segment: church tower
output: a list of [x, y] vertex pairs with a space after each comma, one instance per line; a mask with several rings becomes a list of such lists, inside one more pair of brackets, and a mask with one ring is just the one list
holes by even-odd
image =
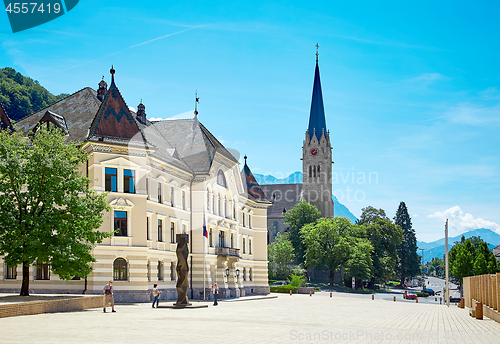
[[[323, 217], [333, 218], [334, 214], [334, 206], [332, 198], [332, 148], [330, 142], [330, 137], [326, 125], [318, 62], [318, 52], [316, 52], [316, 64], [311, 105], [308, 130], [306, 131], [305, 138], [303, 145], [303, 187], [302, 196], [305, 201], [317, 207]], [[320, 46], [316, 45], [317, 49]]]

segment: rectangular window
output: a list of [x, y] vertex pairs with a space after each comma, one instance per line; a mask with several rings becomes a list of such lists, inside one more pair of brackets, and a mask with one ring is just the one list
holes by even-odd
[[182, 234], [186, 234], [187, 233], [186, 229], [186, 225], [184, 223], [182, 226]]
[[242, 242], [243, 246], [243, 253], [246, 253], [246, 250], [245, 245], [246, 247], [245, 243], [245, 239], [244, 237]]
[[252, 254], [252, 242], [249, 238], [249, 254]]
[[147, 217], [147, 240], [151, 240], [150, 235], [150, 227], [149, 225], [150, 221], [149, 217]]
[[135, 188], [134, 183], [135, 177], [134, 179], [135, 171], [126, 169], [123, 170], [124, 180], [124, 192], [127, 193], [135, 193]]
[[49, 270], [49, 264], [45, 263], [37, 263], [36, 266], [36, 279], [39, 280], [48, 280], [50, 279]]
[[186, 209], [186, 198], [185, 191], [182, 191], [182, 208], [185, 209]]
[[209, 231], [209, 246], [212, 247], [213, 247], [213, 232], [211, 228]]
[[16, 265], [12, 266], [8, 266], [6, 263], [4, 266], [6, 271], [5, 275], [5, 279], [16, 279], [17, 277], [17, 267]]
[[171, 206], [174, 207], [174, 189], [172, 186], [170, 189], [170, 196]]
[[125, 211], [114, 211], [114, 228], [115, 232], [114, 235], [117, 236], [127, 236], [127, 212]]
[[245, 215], [243, 212], [242, 216], [243, 222], [242, 220], [243, 226], [244, 228], [245, 226]]
[[161, 203], [162, 203], [162, 188], [161, 183], [158, 182], [158, 202]]
[[115, 168], [105, 168], [105, 191], [117, 192], [117, 169]]
[[146, 183], [146, 190], [147, 200], [149, 200], [149, 195], [150, 197], [149, 192], [149, 180], [147, 177], [145, 181]]
[[172, 262], [171, 261], [170, 272], [171, 281], [175, 281], [176, 279], [176, 273], [175, 264], [176, 263]]
[[251, 228], [252, 228], [252, 215], [249, 214], [248, 219], [248, 227]]
[[173, 222], [171, 222], [171, 243], [175, 243], [175, 226]]
[[162, 231], [162, 220], [160, 219], [158, 219], [158, 240], [159, 242], [163, 242]]

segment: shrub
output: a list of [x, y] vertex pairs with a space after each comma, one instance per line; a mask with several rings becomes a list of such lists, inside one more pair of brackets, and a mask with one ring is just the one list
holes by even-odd
[[319, 287], [315, 287], [314, 290], [317, 291], [321, 291], [321, 290]]
[[306, 278], [307, 277], [303, 276], [292, 274], [288, 280], [289, 284], [295, 287], [305, 287], [306, 285]]
[[428, 293], [424, 292], [416, 292], [418, 298], [419, 297], [428, 297], [429, 295]]
[[290, 285], [287, 285], [283, 286], [279, 286], [278, 292], [281, 293], [290, 293], [290, 291], [291, 289], [292, 293], [297, 293], [297, 287], [295, 286]]

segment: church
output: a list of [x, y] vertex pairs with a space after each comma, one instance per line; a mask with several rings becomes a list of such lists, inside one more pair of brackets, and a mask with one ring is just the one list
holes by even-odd
[[285, 224], [284, 213], [302, 200], [314, 206], [321, 212], [322, 217], [334, 218], [334, 203], [332, 197], [332, 147], [330, 141], [330, 133], [327, 128], [324, 108], [319, 69], [318, 52], [316, 52], [316, 62], [308, 127], [305, 134], [302, 150], [303, 179], [302, 183], [261, 185], [267, 199], [272, 200], [272, 204], [268, 209], [267, 217], [268, 243], [274, 242], [277, 234], [286, 232], [289, 227]]
[[[92, 253], [97, 260], [90, 276], [66, 281], [51, 273], [50, 266], [41, 261], [30, 267], [30, 293], [102, 293], [102, 288], [110, 280], [114, 281], [115, 301], [148, 302], [155, 282], [162, 292], [162, 299], [176, 299], [176, 234], [187, 234], [189, 239], [189, 285], [188, 298], [193, 299], [209, 299], [211, 285], [218, 283], [221, 298], [269, 293], [267, 262], [267, 208], [272, 205], [255, 179], [245, 159], [243, 169], [237, 160], [200, 121], [196, 108], [193, 118], [157, 121], [148, 121], [145, 105], [141, 101], [135, 112], [128, 107], [118, 88], [113, 67], [110, 86], [103, 80], [99, 82], [97, 90], [86, 87], [49, 106], [13, 124], [0, 105], [0, 120], [2, 129], [11, 128], [27, 134], [42, 124], [58, 127], [66, 133], [68, 140], [80, 142], [89, 159], [80, 171], [91, 179], [89, 187], [99, 192], [105, 192], [112, 211], [103, 215], [104, 221], [99, 230], [115, 234], [95, 247]], [[0, 292], [18, 293], [21, 287], [22, 266], [7, 266], [0, 256]], [[312, 144], [319, 149], [324, 135], [319, 135]]]

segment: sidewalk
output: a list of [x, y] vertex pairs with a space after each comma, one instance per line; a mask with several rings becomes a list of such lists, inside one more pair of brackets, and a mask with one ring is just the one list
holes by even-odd
[[192, 310], [152, 309], [150, 304], [116, 305], [117, 313], [103, 313], [101, 308], [81, 312], [49, 314], [0, 319], [0, 327], [2, 331], [2, 343], [130, 343], [200, 343], [215, 342], [219, 344], [232, 343], [410, 343], [500, 343], [500, 324], [489, 319], [477, 320], [469, 317], [466, 309], [432, 304], [371, 300], [371, 295], [350, 295], [335, 293], [331, 299], [328, 293], [319, 293], [312, 296], [279, 294], [277, 298], [245, 302], [220, 302], [218, 306]]

